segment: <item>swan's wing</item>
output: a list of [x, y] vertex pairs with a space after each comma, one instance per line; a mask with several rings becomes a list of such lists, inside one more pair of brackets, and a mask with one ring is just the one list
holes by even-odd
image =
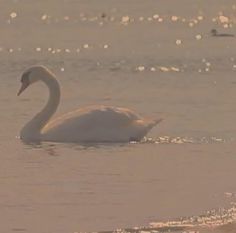
[[96, 142], [116, 142], [120, 141], [127, 142], [131, 140], [141, 140], [152, 127], [158, 123], [157, 121], [145, 119], [142, 118], [131, 110], [123, 108], [111, 107], [100, 106], [98, 107], [89, 107], [85, 108], [72, 112], [66, 114], [61, 117], [56, 119], [48, 124], [42, 131], [42, 137], [46, 140], [50, 141], [73, 142], [83, 141]]
[[94, 107], [89, 107], [80, 109], [66, 114], [52, 121], [43, 128], [43, 133], [49, 131], [54, 131], [59, 129], [63, 131], [68, 130], [82, 130], [87, 131], [93, 129], [97, 127], [102, 128], [110, 128], [108, 127], [116, 128], [125, 127], [130, 125], [136, 121], [142, 119], [141, 117], [130, 110], [125, 108], [112, 107], [102, 106]]

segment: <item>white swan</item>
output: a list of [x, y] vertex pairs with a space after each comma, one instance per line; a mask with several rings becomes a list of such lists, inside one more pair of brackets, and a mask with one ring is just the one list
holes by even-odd
[[43, 141], [66, 142], [127, 142], [133, 140], [140, 141], [147, 133], [151, 128], [161, 121], [161, 119], [157, 120], [152, 120], [144, 119], [130, 110], [125, 108], [102, 106], [95, 106], [83, 108], [68, 113], [52, 121], [48, 122], [53, 114], [55, 113], [60, 101], [60, 89], [59, 84], [55, 77], [55, 75], [46, 68], [42, 66], [33, 66], [24, 72], [21, 78], [22, 85], [17, 95], [19, 95], [30, 85], [38, 81], [43, 81], [49, 89], [49, 99], [45, 107], [31, 120], [23, 127], [20, 133], [20, 138], [25, 141]]

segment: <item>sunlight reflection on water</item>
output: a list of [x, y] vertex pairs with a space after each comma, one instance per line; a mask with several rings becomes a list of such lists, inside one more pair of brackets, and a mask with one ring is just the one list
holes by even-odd
[[[223, 209], [225, 208], [214, 210], [208, 211], [203, 215], [187, 217], [183, 217], [179, 219], [166, 221], [153, 222], [148, 225], [150, 226], [142, 227], [138, 227], [123, 229], [119, 229], [112, 231], [103, 231], [99, 233], [150, 233], [167, 232], [172, 233], [170, 232], [193, 233], [200, 233], [202, 229], [206, 230], [209, 229], [214, 231], [218, 229], [219, 227], [234, 223], [236, 222], [236, 203], [233, 203], [229, 209]], [[234, 225], [232, 225], [232, 230], [234, 229]]]
[[[37, 221], [44, 227], [51, 224], [51, 232], [69, 233], [73, 229], [112, 229], [115, 224], [125, 227], [152, 222], [148, 226], [113, 231], [117, 232], [182, 232], [189, 233], [202, 232], [198, 228], [212, 228], [235, 222], [235, 203], [229, 208], [209, 211], [202, 215], [190, 216], [193, 212], [198, 214], [225, 204], [220, 195], [222, 191], [233, 203], [235, 196], [233, 191], [235, 172], [234, 166], [235, 130], [235, 74], [236, 68], [235, 45], [235, 37], [213, 37], [210, 31], [215, 28], [221, 33], [236, 35], [236, 4], [215, 2], [210, 8], [206, 1], [199, 1], [199, 4], [186, 4], [186, 8], [182, 8], [180, 3], [171, 2], [171, 7], [162, 1], [139, 1], [135, 4], [130, 1], [99, 1], [99, 5], [81, 1], [49, 1], [27, 2], [14, 0], [5, 3], [7, 7], [0, 16], [0, 25], [2, 29], [0, 51], [2, 88], [0, 94], [2, 131], [1, 138], [2, 166], [0, 170], [2, 183], [1, 194], [2, 207], [6, 206], [6, 214], [2, 212], [2, 223], [7, 225], [7, 230], [33, 232], [35, 227], [33, 223]], [[16, 80], [27, 66], [43, 64], [54, 70], [63, 87], [63, 95], [62, 112], [88, 104], [101, 103], [131, 107], [148, 116], [162, 114], [167, 116], [165, 122], [150, 132], [150, 136], [140, 142], [120, 143], [61, 144], [46, 142], [31, 144], [22, 144], [19, 138], [12, 140], [23, 124], [28, 121], [44, 100], [46, 93], [38, 89], [18, 101], [15, 96], [17, 87]], [[32, 212], [21, 212], [24, 205], [28, 206]], [[13, 227], [12, 217], [19, 222]], [[25, 224], [21, 216], [28, 216]], [[205, 195], [201, 195], [200, 189], [205, 189]], [[195, 196], [193, 204], [191, 199], [193, 191]], [[187, 211], [185, 205], [191, 205]], [[218, 199], [211, 198], [216, 194]]]

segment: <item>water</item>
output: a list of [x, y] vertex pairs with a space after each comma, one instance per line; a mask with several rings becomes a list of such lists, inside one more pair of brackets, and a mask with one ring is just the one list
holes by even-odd
[[[0, 52], [1, 83], [0, 87], [1, 125], [0, 141], [1, 153], [0, 178], [0, 206], [1, 232], [69, 233], [83, 231], [111, 231], [117, 229], [126, 229], [126, 231], [219, 232], [235, 232], [235, 163], [236, 127], [234, 123], [236, 116], [236, 93], [235, 78], [236, 72], [235, 38], [218, 38], [210, 36], [210, 29], [215, 28], [220, 32], [236, 34], [236, 6], [234, 1], [199, 1], [193, 3], [183, 0], [177, 2], [169, 1], [115, 1], [111, 0], [91, 1], [55, 0], [34, 2], [16, 0], [3, 2], [1, 8], [0, 25], [1, 29]], [[62, 88], [62, 100], [56, 116], [82, 106], [98, 104], [112, 105], [128, 107], [145, 116], [165, 119], [149, 133], [147, 139], [140, 143], [120, 144], [92, 144], [88, 145], [47, 143], [27, 145], [21, 142], [17, 137], [21, 128], [43, 105], [47, 96], [47, 92], [43, 85], [34, 85], [19, 98], [15, 96], [20, 86], [19, 78], [24, 69], [34, 64], [43, 64], [50, 68], [57, 76]]]

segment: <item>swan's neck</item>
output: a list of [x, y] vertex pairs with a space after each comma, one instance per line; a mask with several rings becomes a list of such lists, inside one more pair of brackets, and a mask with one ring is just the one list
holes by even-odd
[[40, 140], [42, 135], [41, 132], [44, 126], [45, 126], [52, 116], [56, 111], [60, 101], [60, 88], [59, 84], [53, 75], [41, 77], [41, 82], [42, 80], [44, 84], [45, 83], [49, 90], [49, 98], [46, 105], [45, 106], [36, 116], [25, 125], [21, 131], [20, 135], [22, 139], [29, 140]]

